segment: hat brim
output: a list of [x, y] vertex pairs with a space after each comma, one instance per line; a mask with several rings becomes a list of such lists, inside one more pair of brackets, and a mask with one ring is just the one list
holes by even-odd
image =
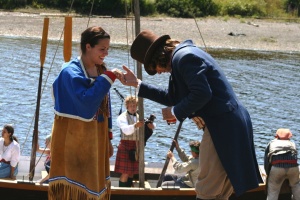
[[170, 36], [168, 35], [163, 35], [161, 36], [154, 41], [148, 49], [145, 56], [144, 63], [144, 67], [146, 72], [150, 75], [155, 75], [157, 73], [155, 69], [150, 69], [149, 64], [151, 60], [153, 54], [158, 46], [165, 42], [168, 39], [170, 39]]

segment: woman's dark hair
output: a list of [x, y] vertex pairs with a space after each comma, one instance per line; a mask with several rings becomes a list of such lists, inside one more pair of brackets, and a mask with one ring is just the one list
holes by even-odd
[[86, 44], [90, 44], [92, 48], [93, 47], [98, 44], [98, 40], [108, 38], [106, 39], [110, 39], [110, 35], [106, 32], [102, 28], [97, 26], [87, 28], [84, 32], [82, 32], [81, 36], [81, 40], [80, 47], [83, 54], [86, 52]]
[[4, 128], [8, 131], [6, 132], [10, 133], [10, 141], [16, 140], [14, 141], [18, 142], [18, 139], [13, 135], [14, 133], [14, 127], [10, 124], [6, 124], [5, 126], [4, 124]]
[[151, 60], [148, 66], [154, 70], [155, 70], [157, 65], [163, 68], [167, 68], [167, 66], [171, 59], [173, 49], [174, 50], [176, 46], [176, 45], [180, 43], [178, 40], [171, 39], [167, 39], [169, 40], [166, 40], [165, 44], [157, 48], [155, 52], [154, 52]]

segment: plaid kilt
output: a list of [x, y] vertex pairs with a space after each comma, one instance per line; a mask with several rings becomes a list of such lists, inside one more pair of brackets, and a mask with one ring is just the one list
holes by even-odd
[[131, 161], [129, 158], [129, 150], [134, 149], [136, 149], [136, 141], [125, 140], [121, 140], [118, 146], [118, 149], [116, 157], [115, 170], [116, 173], [129, 174], [138, 174], [139, 172], [139, 161]]

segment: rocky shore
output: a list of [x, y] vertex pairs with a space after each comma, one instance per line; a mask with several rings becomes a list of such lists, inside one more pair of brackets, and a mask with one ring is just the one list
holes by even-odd
[[[174, 18], [152, 17], [141, 17], [141, 30], [146, 29], [153, 30], [157, 35], [168, 34], [172, 37], [180, 40], [191, 39], [199, 46], [203, 47], [212, 48], [247, 49], [256, 50], [277, 51], [300, 52], [300, 22], [294, 22], [253, 19], [241, 19], [231, 18], [227, 19], [219, 18], [206, 18], [192, 19]], [[48, 37], [54, 40], [61, 38], [64, 22], [64, 14], [60, 13], [36, 13], [6, 12], [2, 11], [0, 14], [0, 36], [33, 37], [41, 38], [43, 26], [43, 20], [45, 16], [50, 18], [49, 32]], [[79, 41], [81, 32], [89, 26], [102, 26], [111, 36], [111, 40], [112, 44], [131, 44], [134, 37], [134, 32], [131, 27], [134, 27], [134, 19], [103, 17], [95, 16], [89, 19], [87, 17], [73, 16], [73, 33], [72, 37], [73, 41]]]

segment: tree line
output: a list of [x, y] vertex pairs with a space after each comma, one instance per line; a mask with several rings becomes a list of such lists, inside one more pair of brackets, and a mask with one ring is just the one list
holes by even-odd
[[[140, 12], [141, 16], [156, 16], [161, 15], [173, 17], [181, 17], [185, 18], [215, 16], [230, 16], [253, 17], [300, 17], [300, 0], [139, 0], [140, 8]], [[87, 15], [91, 12], [92, 2], [93, 6], [92, 15], [108, 15], [114, 17], [122, 17], [127, 16], [133, 13], [133, 0], [0, 0], [0, 9], [13, 10], [20, 8], [27, 8], [27, 7], [39, 9], [56, 9], [64, 12], [68, 12], [72, 4], [72, 11], [80, 14]]]

